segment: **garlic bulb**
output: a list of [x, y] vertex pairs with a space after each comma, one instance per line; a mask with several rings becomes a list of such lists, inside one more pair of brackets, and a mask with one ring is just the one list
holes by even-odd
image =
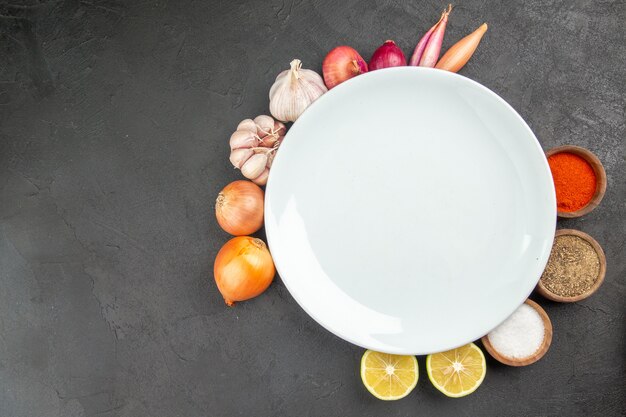
[[273, 117], [284, 122], [290, 121], [293, 122], [301, 115], [308, 106], [323, 94], [328, 91], [321, 76], [315, 72], [311, 70], [301, 68], [302, 64], [300, 60], [294, 59], [290, 64], [291, 68], [280, 73], [277, 77], [269, 92], [270, 104], [270, 111]]
[[276, 121], [271, 116], [261, 115], [253, 119], [246, 119], [239, 123], [236, 131], [230, 136], [230, 147], [231, 149], [230, 160], [233, 165], [241, 171], [244, 176], [259, 185], [265, 185], [269, 175], [269, 171], [275, 154], [285, 134], [286, 129], [283, 123]]

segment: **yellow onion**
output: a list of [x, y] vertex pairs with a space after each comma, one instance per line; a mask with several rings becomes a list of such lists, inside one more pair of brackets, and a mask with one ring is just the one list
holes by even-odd
[[274, 263], [267, 247], [262, 240], [248, 236], [241, 236], [230, 239], [218, 252], [214, 265], [214, 275], [217, 286], [227, 305], [231, 306], [236, 302], [250, 299], [259, 295], [269, 287], [275, 274]]
[[450, 48], [436, 64], [435, 68], [441, 69], [453, 72], [458, 72], [469, 60], [475, 51], [488, 28], [487, 24], [483, 23], [479, 28], [459, 41]]
[[217, 221], [224, 231], [236, 236], [249, 235], [259, 230], [263, 224], [264, 208], [264, 192], [260, 187], [249, 181], [239, 180], [231, 183], [224, 188], [219, 194], [217, 198], [215, 208]]

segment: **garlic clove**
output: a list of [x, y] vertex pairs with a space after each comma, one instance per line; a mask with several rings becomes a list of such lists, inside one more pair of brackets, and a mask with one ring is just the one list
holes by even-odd
[[258, 138], [255, 133], [248, 130], [237, 130], [231, 135], [229, 143], [231, 150], [242, 148], [248, 148], [256, 146], [258, 142]]
[[263, 115], [255, 117], [254, 122], [257, 127], [257, 135], [261, 138], [271, 133], [274, 127], [275, 121], [271, 116]]
[[280, 137], [275, 134], [269, 134], [261, 139], [259, 146], [269, 148], [273, 148], [280, 138]]
[[272, 165], [274, 159], [276, 155], [276, 152], [271, 152], [268, 156], [267, 164], [266, 165], [268, 169], [270, 169]]
[[256, 178], [251, 181], [255, 183], [256, 184], [262, 186], [262, 185], [266, 185], [269, 175], [269, 169], [267, 168], [265, 168], [263, 172]]
[[257, 129], [257, 127], [255, 123], [252, 119], [245, 119], [239, 123], [236, 130], [245, 130], [250, 131], [256, 133]]
[[256, 179], [266, 168], [268, 157], [266, 153], [256, 153], [249, 158], [243, 165], [241, 168], [241, 171], [244, 176], [249, 179]]
[[236, 168], [240, 169], [243, 165], [250, 157], [254, 155], [254, 151], [249, 148], [238, 148], [240, 149], [235, 149], [231, 151], [230, 157], [230, 161]]
[[286, 127], [283, 123], [279, 121], [275, 121], [274, 126], [273, 128], [275, 133], [281, 137], [285, 135], [286, 131]]
[[275, 121], [270, 133], [262, 138], [260, 142], [259, 146], [270, 148], [275, 147], [278, 142], [282, 141], [283, 138], [286, 131], [285, 125], [281, 122]]

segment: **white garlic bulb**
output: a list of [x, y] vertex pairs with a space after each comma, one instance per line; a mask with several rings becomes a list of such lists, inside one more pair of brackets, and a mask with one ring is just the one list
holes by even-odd
[[269, 116], [261, 115], [253, 119], [246, 119], [239, 123], [236, 131], [230, 136], [230, 147], [231, 149], [230, 160], [233, 165], [241, 171], [244, 176], [259, 185], [266, 185], [269, 174], [269, 170], [276, 152], [285, 134], [286, 130], [285, 125]]
[[290, 121], [293, 122], [301, 115], [308, 106], [323, 94], [328, 91], [321, 76], [314, 71], [301, 68], [302, 64], [300, 60], [294, 59], [290, 64], [291, 68], [280, 73], [277, 77], [269, 92], [270, 104], [270, 112], [274, 118], [284, 122]]

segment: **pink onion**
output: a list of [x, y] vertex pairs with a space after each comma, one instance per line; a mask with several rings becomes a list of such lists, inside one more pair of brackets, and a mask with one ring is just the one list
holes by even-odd
[[322, 65], [324, 81], [329, 90], [337, 85], [349, 79], [368, 71], [367, 64], [356, 50], [348, 46], [339, 46], [330, 51], [324, 60]]
[[391, 67], [402, 66], [407, 66], [407, 61], [403, 52], [395, 43], [393, 40], [387, 40], [374, 52], [368, 65], [369, 71]]
[[417, 66], [434, 67], [438, 60], [445, 31], [449, 15], [452, 9], [452, 5], [449, 5], [447, 10], [444, 10], [438, 22], [421, 38], [416, 47], [409, 62], [409, 66]]

